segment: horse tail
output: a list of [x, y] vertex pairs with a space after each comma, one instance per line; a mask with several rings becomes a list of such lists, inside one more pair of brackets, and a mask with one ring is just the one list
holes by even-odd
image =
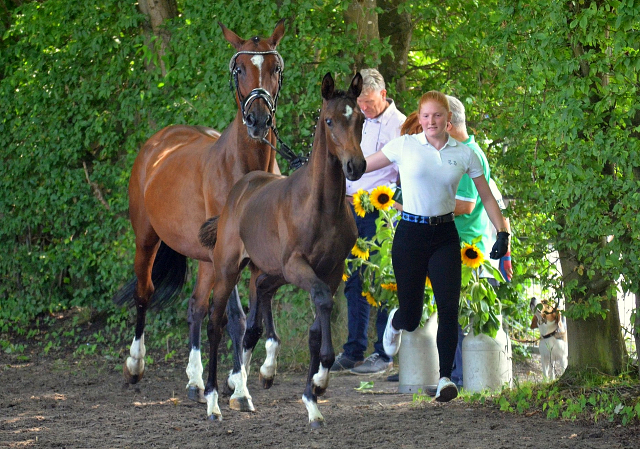
[[201, 244], [205, 247], [209, 249], [213, 249], [216, 243], [217, 239], [217, 232], [219, 216], [216, 216], [211, 218], [204, 222], [200, 229], [199, 234], [199, 240]]
[[[155, 258], [152, 270], [152, 280], [155, 290], [151, 298], [150, 307], [154, 309], [160, 309], [174, 302], [179, 295], [186, 281], [187, 273], [187, 266], [186, 257], [172, 249], [162, 241]], [[137, 279], [133, 278], [118, 291], [112, 299], [115, 304], [120, 306], [125, 305], [131, 306], [135, 305], [134, 295], [137, 283]]]

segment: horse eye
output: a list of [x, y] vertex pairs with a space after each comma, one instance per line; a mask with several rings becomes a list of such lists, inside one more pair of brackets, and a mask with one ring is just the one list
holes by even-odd
[[328, 126], [331, 127], [333, 124], [333, 122], [331, 118], [327, 118], [325, 121]]

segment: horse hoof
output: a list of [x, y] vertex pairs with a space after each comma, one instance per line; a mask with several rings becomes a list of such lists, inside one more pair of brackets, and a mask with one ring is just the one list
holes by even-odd
[[238, 411], [245, 412], [255, 412], [255, 409], [250, 399], [245, 397], [239, 398], [231, 398], [229, 404], [231, 409]]
[[142, 379], [144, 372], [144, 370], [142, 373], [138, 374], [131, 374], [126, 364], [126, 362], [123, 367], [123, 372], [124, 378], [127, 383], [132, 385], [137, 383]]
[[321, 420], [318, 420], [310, 422], [310, 425], [312, 429], [317, 429], [322, 428], [325, 426], [325, 422]]
[[262, 376], [262, 374], [260, 374], [259, 377], [259, 379], [262, 385], [263, 389], [268, 389], [272, 387], [274, 381], [274, 377], [268, 378]]
[[207, 417], [208, 420], [214, 422], [221, 422], [222, 420], [222, 415], [218, 415], [212, 414]]
[[189, 400], [200, 403], [206, 403], [206, 399], [204, 397], [204, 391], [194, 386], [190, 386], [189, 388], [188, 386], [188, 393], [187, 395]]

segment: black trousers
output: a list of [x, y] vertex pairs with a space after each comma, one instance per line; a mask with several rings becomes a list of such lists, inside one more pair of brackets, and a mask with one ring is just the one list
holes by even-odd
[[426, 276], [430, 277], [436, 302], [439, 320], [436, 341], [439, 353], [440, 377], [450, 377], [454, 360], [458, 337], [458, 312], [461, 283], [461, 260], [459, 236], [454, 222], [432, 226], [427, 224], [412, 223], [402, 219], [398, 224], [394, 239], [392, 250], [393, 266], [398, 289], [399, 307], [393, 319], [393, 327], [398, 330], [414, 331], [418, 326], [422, 315]]

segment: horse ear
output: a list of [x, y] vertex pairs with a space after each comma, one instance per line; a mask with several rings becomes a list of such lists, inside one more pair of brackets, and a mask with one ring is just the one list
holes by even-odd
[[363, 84], [363, 79], [360, 73], [358, 71], [354, 77], [349, 88], [349, 94], [356, 98], [359, 96], [362, 90]]
[[269, 39], [270, 44], [275, 48], [279, 43], [283, 36], [285, 31], [284, 27], [285, 19], [283, 18], [277, 23], [273, 33], [271, 37]]
[[222, 30], [224, 36], [227, 41], [232, 44], [235, 49], [239, 51], [246, 41], [240, 37], [232, 31], [226, 27], [219, 21], [218, 23]]
[[333, 79], [331, 75], [331, 73], [327, 73], [324, 77], [323, 79], [322, 86], [322, 97], [326, 100], [328, 100], [332, 98], [334, 92], [335, 86], [334, 80]]

